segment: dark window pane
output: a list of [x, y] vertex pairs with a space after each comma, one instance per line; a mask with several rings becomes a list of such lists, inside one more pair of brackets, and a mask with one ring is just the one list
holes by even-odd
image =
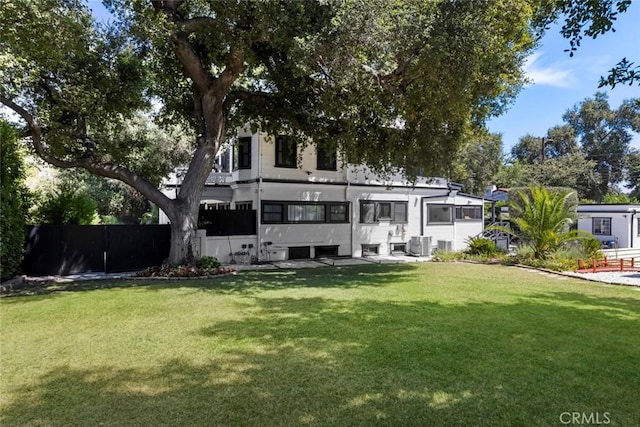
[[297, 167], [297, 146], [294, 140], [287, 136], [281, 135], [276, 137], [276, 167], [288, 167], [293, 168]]
[[317, 170], [329, 170], [333, 171], [337, 170], [337, 161], [335, 152], [330, 152], [318, 146], [317, 151]]

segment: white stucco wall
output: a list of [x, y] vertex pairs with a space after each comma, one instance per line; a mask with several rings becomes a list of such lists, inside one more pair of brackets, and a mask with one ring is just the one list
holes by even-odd
[[640, 248], [640, 229], [639, 225], [640, 211], [640, 204], [621, 204], [617, 205], [603, 204], [586, 204], [578, 206], [578, 228], [591, 233], [593, 230], [593, 218], [611, 218], [611, 235], [594, 235], [597, 239], [603, 242], [616, 241], [619, 248]]

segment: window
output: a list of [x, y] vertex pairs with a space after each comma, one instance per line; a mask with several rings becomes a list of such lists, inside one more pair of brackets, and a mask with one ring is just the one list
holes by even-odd
[[251, 145], [252, 137], [241, 137], [235, 146], [234, 159], [234, 170], [241, 169], [251, 169]]
[[316, 151], [317, 153], [317, 169], [322, 170], [337, 171], [337, 160], [335, 152], [330, 152], [320, 147], [318, 147]]
[[394, 208], [393, 221], [396, 222], [406, 222], [407, 220], [407, 203], [394, 203]]
[[453, 223], [453, 211], [452, 206], [448, 205], [429, 204], [427, 208], [428, 213], [427, 222], [429, 224], [449, 224]]
[[330, 207], [329, 222], [349, 222], [347, 217], [348, 213], [347, 204], [331, 204]]
[[262, 220], [265, 223], [279, 223], [283, 222], [283, 204], [264, 203], [262, 211], [263, 215]]
[[482, 213], [482, 206], [465, 206], [463, 207], [456, 207], [456, 220], [483, 220]]
[[361, 205], [360, 220], [361, 223], [376, 223], [375, 216], [375, 202], [365, 201], [361, 201]]
[[360, 203], [360, 223], [375, 223], [383, 221], [403, 222], [407, 222], [407, 202], [366, 201], [362, 200]]
[[201, 205], [201, 209], [208, 210], [230, 210], [230, 203], [203, 203], [205, 204]]
[[300, 205], [294, 204], [288, 204], [288, 222], [325, 222], [325, 205], [311, 204], [304, 204]]
[[328, 202], [330, 203], [294, 202], [263, 202], [262, 217], [262, 223], [349, 223], [348, 214], [348, 203]]
[[275, 166], [278, 167], [297, 168], [297, 146], [295, 142], [292, 138], [288, 136], [281, 135], [276, 137], [276, 159]]
[[235, 210], [252, 210], [252, 201], [247, 201], [245, 202], [235, 202]]
[[637, 218], [637, 226], [636, 231], [637, 229], [637, 235], [640, 236], [640, 218]]
[[611, 218], [598, 217], [594, 217], [592, 220], [593, 235], [606, 235], [611, 236]]
[[361, 245], [362, 251], [362, 256], [378, 255], [379, 253], [379, 245], [375, 244], [363, 244]]

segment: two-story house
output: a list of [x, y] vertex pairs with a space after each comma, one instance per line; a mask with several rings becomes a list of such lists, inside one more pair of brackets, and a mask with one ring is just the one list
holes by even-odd
[[[343, 164], [337, 155], [309, 146], [301, 150], [286, 136], [270, 136], [260, 132], [254, 133], [246, 129], [239, 132], [236, 140], [220, 155], [203, 191], [201, 217], [213, 218], [212, 224], [199, 232], [199, 242], [195, 245], [202, 255], [216, 256], [224, 263], [241, 257], [262, 261], [333, 256], [350, 256], [357, 257], [375, 254], [410, 253], [429, 256], [436, 247], [442, 250], [460, 250], [466, 247], [467, 239], [482, 232], [484, 223], [483, 198], [460, 193], [461, 187], [440, 178], [419, 178], [416, 183], [409, 183], [399, 175], [383, 180], [365, 167]], [[180, 184], [180, 170], [164, 183], [165, 195], [174, 196]], [[160, 221], [166, 223], [168, 219], [161, 213]]]

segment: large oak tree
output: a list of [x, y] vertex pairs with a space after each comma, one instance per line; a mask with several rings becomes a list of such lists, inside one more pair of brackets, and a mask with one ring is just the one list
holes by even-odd
[[[61, 168], [81, 167], [90, 173], [126, 182], [162, 209], [172, 221], [171, 263], [192, 257], [192, 243], [195, 232], [201, 191], [220, 148], [245, 122], [270, 133], [289, 132], [302, 144], [310, 142], [340, 151], [349, 163], [365, 164], [382, 174], [402, 167], [410, 177], [420, 169], [429, 175], [444, 172], [471, 127], [481, 126], [486, 117], [500, 113], [521, 87], [521, 62], [535, 45], [535, 35], [555, 12], [556, 2], [499, 0], [463, 1], [404, 0], [395, 2], [360, 0], [288, 1], [106, 1], [117, 19], [111, 27], [96, 25], [84, 3], [78, 0], [6, 0], [0, 13], [0, 101], [26, 120], [35, 151], [46, 161]], [[152, 134], [130, 134], [127, 123], [146, 109], [146, 117], [163, 127], [176, 126], [175, 140], [190, 135], [193, 149], [178, 197], [169, 200], [158, 188], [158, 178], [167, 172], [167, 163], [148, 162], [144, 154], [155, 141]], [[165, 146], [181, 145], [168, 139]], [[156, 114], [149, 107], [160, 106]]]

